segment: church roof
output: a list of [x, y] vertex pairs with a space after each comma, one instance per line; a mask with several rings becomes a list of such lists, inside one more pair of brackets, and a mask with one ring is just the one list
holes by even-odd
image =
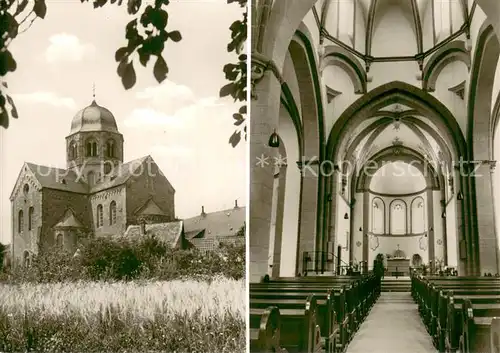
[[[141, 167], [148, 159], [153, 159], [148, 155], [125, 163], [114, 169], [114, 173], [106, 177], [104, 181], [98, 183], [93, 186], [90, 191], [92, 193], [104, 190], [120, 185], [124, 184], [130, 177], [137, 174], [137, 172]], [[143, 173], [145, 170], [143, 167]]]
[[119, 133], [115, 118], [111, 112], [106, 108], [98, 105], [94, 99], [91, 104], [77, 112], [72, 120], [70, 134], [71, 135], [78, 132], [101, 131], [113, 132], [114, 133]]
[[204, 230], [204, 238], [213, 237], [227, 237], [234, 236], [244, 224], [246, 219], [246, 207], [239, 207], [221, 211], [203, 214], [190, 218], [184, 220], [184, 227], [186, 238], [190, 235], [189, 239], [198, 238], [201, 231]]
[[[153, 236], [158, 239], [173, 246], [177, 244], [182, 234], [183, 228], [183, 221], [175, 221], [173, 222], [163, 223], [149, 224], [145, 224], [146, 232], [145, 236]], [[145, 235], [141, 235], [141, 225], [130, 225], [126, 231], [123, 236], [129, 239], [139, 238]]]
[[146, 201], [144, 205], [139, 208], [135, 213], [134, 211], [135, 214], [146, 215], [166, 215], [164, 211], [156, 204], [152, 198], [151, 198]]
[[86, 194], [88, 191], [87, 186], [84, 182], [79, 180], [78, 175], [74, 172], [59, 168], [55, 168], [29, 163], [25, 163], [34, 175], [42, 187], [77, 193], [82, 193]]
[[84, 227], [81, 222], [77, 219], [73, 211], [72, 210], [68, 209], [65, 213], [63, 217], [60, 222], [57, 223], [55, 227], [62, 228], [82, 228]]

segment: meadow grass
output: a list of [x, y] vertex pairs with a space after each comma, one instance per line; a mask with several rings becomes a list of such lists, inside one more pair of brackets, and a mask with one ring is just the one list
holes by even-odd
[[90, 282], [86, 281], [42, 284], [0, 284], [0, 352], [24, 352], [28, 351], [45, 352], [245, 352], [245, 282], [221, 278], [208, 282], [186, 280], [162, 281]]

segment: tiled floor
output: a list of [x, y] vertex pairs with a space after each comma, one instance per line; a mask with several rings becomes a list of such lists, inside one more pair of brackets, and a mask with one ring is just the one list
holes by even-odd
[[418, 314], [417, 306], [412, 299], [410, 293], [384, 292], [380, 297], [374, 306], [349, 345], [346, 353], [434, 353], [438, 351], [432, 345], [431, 339], [424, 326]]

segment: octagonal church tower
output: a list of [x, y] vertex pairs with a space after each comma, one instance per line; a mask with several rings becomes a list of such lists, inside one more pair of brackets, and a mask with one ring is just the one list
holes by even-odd
[[118, 130], [115, 118], [108, 109], [97, 104], [95, 97], [90, 105], [77, 112], [72, 121], [70, 133], [66, 138], [67, 160], [67, 168], [75, 172], [91, 187], [100, 181], [103, 177], [111, 172], [123, 163], [123, 148], [124, 140], [122, 135]]

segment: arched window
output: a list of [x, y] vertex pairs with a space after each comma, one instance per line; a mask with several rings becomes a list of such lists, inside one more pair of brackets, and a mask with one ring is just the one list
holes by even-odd
[[60, 233], [56, 235], [56, 246], [59, 247], [63, 247], [64, 243], [64, 241], [63, 234], [60, 234]]
[[23, 232], [24, 220], [23, 210], [20, 210], [18, 214], [18, 232], [21, 233]]
[[23, 254], [23, 259], [24, 265], [25, 267], [29, 267], [30, 265], [30, 255], [29, 251], [25, 250]]
[[373, 234], [385, 234], [385, 205], [382, 199], [378, 198], [374, 198], [372, 202], [372, 229]]
[[71, 142], [69, 149], [69, 155], [71, 160], [73, 160], [77, 158], [77, 147], [75, 141]]
[[28, 226], [28, 230], [32, 230], [33, 228], [33, 224], [34, 208], [32, 207], [30, 207], [29, 210]]
[[402, 200], [392, 200], [390, 207], [390, 233], [392, 234], [399, 235], [406, 234], [407, 211], [406, 207], [406, 203]]
[[417, 197], [412, 201], [411, 206], [411, 231], [413, 234], [417, 234], [425, 232], [425, 208], [424, 201], [422, 197]]
[[97, 226], [98, 228], [103, 226], [103, 207], [100, 203], [97, 207]]
[[26, 197], [29, 192], [29, 188], [30, 189], [28, 184], [25, 184], [23, 187], [23, 192]]
[[110, 205], [109, 219], [110, 225], [112, 225], [116, 223], [116, 202], [114, 201], [112, 201]]
[[113, 158], [116, 157], [115, 143], [114, 140], [109, 140], [107, 143], [106, 147], [107, 153], [107, 157]]
[[97, 142], [93, 141], [88, 141], [86, 144], [86, 156], [89, 157], [94, 157], [98, 155], [97, 144]]

